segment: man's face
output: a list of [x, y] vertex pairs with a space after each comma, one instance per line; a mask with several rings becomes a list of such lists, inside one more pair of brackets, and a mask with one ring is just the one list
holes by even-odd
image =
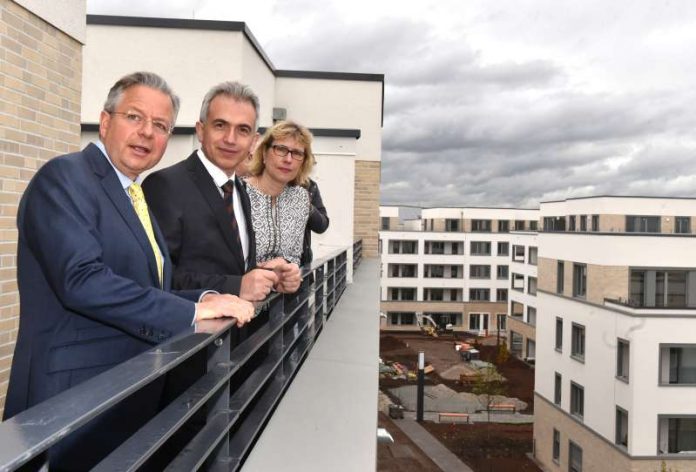
[[[123, 93], [121, 99], [113, 113], [102, 111], [100, 118], [100, 137], [113, 164], [119, 171], [134, 180], [143, 172], [155, 166], [161, 159], [165, 151], [169, 137], [169, 132], [162, 133], [162, 125], [170, 126], [173, 121], [173, 109], [170, 97], [158, 90], [142, 85], [138, 85], [127, 88]], [[138, 116], [143, 119], [137, 122], [133, 116]]]
[[211, 101], [205, 123], [196, 122], [196, 132], [205, 156], [214, 164], [229, 176], [234, 173], [235, 169], [251, 152], [258, 136], [255, 130], [256, 112], [253, 105], [245, 101], [239, 101], [235, 98], [224, 95], [218, 95]]

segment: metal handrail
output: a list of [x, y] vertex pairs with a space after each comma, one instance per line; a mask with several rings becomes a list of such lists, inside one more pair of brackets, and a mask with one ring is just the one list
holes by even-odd
[[[95, 470], [135, 470], [149, 459], [197, 412], [206, 410], [206, 422], [189, 443], [169, 464], [168, 470], [193, 470], [204, 464], [222, 466], [227, 470], [238, 470], [275, 407], [295, 376], [346, 286], [348, 249], [339, 249], [302, 268], [303, 283], [297, 293], [292, 295], [273, 294], [264, 303], [264, 310], [255, 322], [254, 331], [237, 346], [231, 347], [231, 340], [237, 329], [233, 320], [213, 320], [198, 324], [196, 333], [193, 328], [105, 372], [35, 406], [0, 424], [0, 471], [15, 470], [32, 459], [45, 460], [47, 450], [88, 422], [103, 414], [133, 393], [160, 378], [200, 351], [207, 350], [207, 368], [194, 383], [101, 462]], [[254, 369], [242, 379], [237, 378], [245, 367]]]

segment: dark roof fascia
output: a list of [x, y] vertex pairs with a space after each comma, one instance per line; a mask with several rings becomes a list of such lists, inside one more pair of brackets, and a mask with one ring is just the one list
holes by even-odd
[[277, 70], [245, 23], [236, 21], [228, 21], [150, 17], [115, 16], [110, 15], [87, 15], [86, 23], [90, 25], [127, 26], [169, 28], [243, 32], [261, 58], [276, 77], [314, 79], [346, 80], [382, 82], [381, 127], [384, 122], [384, 74], [351, 73], [339, 72], [307, 71]]
[[87, 24], [97, 25], [118, 26], [127, 26], [146, 27], [201, 30], [216, 31], [225, 31], [242, 32], [247, 38], [270, 70], [275, 74], [276, 71], [274, 66], [261, 47], [245, 23], [236, 21], [229, 21], [185, 19], [150, 17], [112, 16], [108, 15], [87, 15]]
[[560, 203], [568, 201], [577, 200], [591, 199], [608, 198], [623, 198], [646, 199], [659, 199], [682, 200], [696, 200], [696, 197], [665, 196], [634, 195], [595, 195], [597, 196], [576, 197], [572, 197], [565, 199], [559, 200], [555, 200], [541, 201], [540, 203], [544, 204], [553, 203]]
[[[360, 139], [361, 135], [361, 130], [357, 129], [341, 129], [319, 128], [310, 128], [310, 132], [316, 137], [328, 137], [351, 138]], [[191, 135], [195, 134], [195, 126], [176, 126], [171, 134], [176, 135]], [[99, 123], [81, 123], [81, 132], [99, 132]], [[265, 132], [266, 128], [261, 126], [258, 131], [261, 133]]]

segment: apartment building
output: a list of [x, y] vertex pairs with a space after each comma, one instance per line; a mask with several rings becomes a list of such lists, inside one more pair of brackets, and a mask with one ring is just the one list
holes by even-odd
[[549, 471], [660, 471], [663, 460], [670, 471], [696, 471], [696, 238], [696, 199], [620, 197], [592, 197], [542, 203], [539, 211], [543, 227], [536, 238], [537, 256], [535, 408], [534, 438], [536, 459]]
[[538, 254], [537, 231], [517, 231], [510, 234], [510, 289], [508, 298], [507, 341], [510, 353], [530, 363], [534, 363], [536, 356], [536, 343], [537, 297], [538, 281], [537, 274]]
[[506, 330], [508, 303], [510, 292], [510, 243], [514, 231], [533, 231], [537, 230], [538, 210], [506, 208], [422, 208], [420, 220], [404, 220], [398, 207], [381, 206], [380, 210], [381, 296], [381, 311], [387, 318], [382, 320], [382, 330], [418, 330], [418, 315], [428, 315], [441, 327], [451, 324], [456, 331], [467, 331], [478, 334], [493, 333]]

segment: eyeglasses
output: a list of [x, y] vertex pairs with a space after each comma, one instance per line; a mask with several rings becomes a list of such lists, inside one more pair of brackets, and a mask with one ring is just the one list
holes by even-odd
[[162, 136], [170, 134], [172, 130], [172, 125], [163, 120], [146, 118], [139, 113], [130, 111], [128, 112], [108, 112], [109, 114], [114, 115], [123, 116], [128, 124], [134, 127], [142, 127], [146, 122], [151, 122], [155, 133]]
[[305, 157], [305, 152], [301, 150], [291, 149], [286, 146], [282, 145], [271, 145], [271, 148], [275, 154], [279, 157], [286, 157], [289, 153], [292, 158], [299, 161], [303, 161]]

